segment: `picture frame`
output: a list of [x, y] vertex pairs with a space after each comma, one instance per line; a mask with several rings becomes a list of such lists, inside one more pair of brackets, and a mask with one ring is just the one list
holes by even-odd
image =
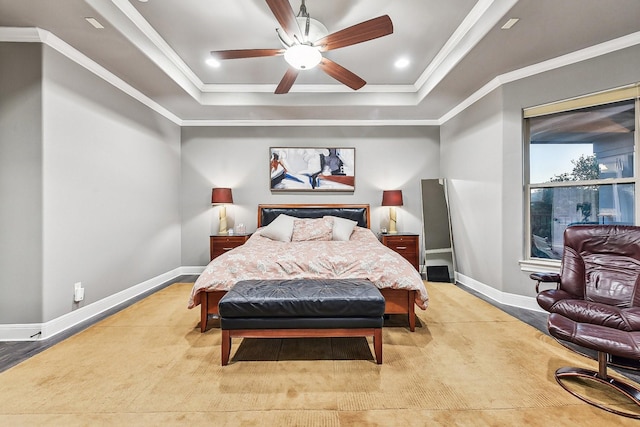
[[269, 151], [270, 171], [270, 188], [272, 192], [298, 192], [302, 191], [317, 192], [353, 192], [355, 188], [355, 148], [351, 147], [271, 147]]

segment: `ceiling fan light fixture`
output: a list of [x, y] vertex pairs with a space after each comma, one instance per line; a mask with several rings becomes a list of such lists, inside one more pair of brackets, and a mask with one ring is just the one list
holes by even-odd
[[298, 70], [305, 70], [312, 69], [320, 63], [322, 59], [322, 55], [317, 48], [309, 45], [301, 44], [295, 45], [288, 48], [284, 54], [284, 58], [289, 65]]

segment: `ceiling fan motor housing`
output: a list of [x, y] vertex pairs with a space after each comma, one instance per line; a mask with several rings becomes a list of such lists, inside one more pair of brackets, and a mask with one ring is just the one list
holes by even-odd
[[[320, 22], [314, 18], [297, 17], [296, 19], [300, 28], [301, 34], [302, 34], [303, 42], [310, 42], [312, 43], [328, 35], [329, 33], [328, 29]], [[308, 35], [306, 34], [307, 18], [309, 22], [309, 28]]]
[[[307, 18], [303, 17], [296, 17], [300, 31], [300, 38], [299, 42], [306, 44], [310, 44], [328, 35], [329, 31], [322, 23], [315, 19], [309, 17], [309, 29], [308, 36], [305, 32], [306, 28]], [[281, 42], [284, 47], [288, 48], [298, 43], [287, 35], [286, 32], [279, 28], [277, 31]]]

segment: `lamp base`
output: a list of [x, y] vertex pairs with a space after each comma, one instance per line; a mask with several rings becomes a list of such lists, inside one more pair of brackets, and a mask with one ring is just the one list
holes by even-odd
[[390, 207], [389, 212], [389, 228], [388, 233], [391, 234], [397, 234], [396, 221], [396, 211], [395, 207]]
[[222, 205], [219, 212], [219, 234], [228, 234], [227, 223], [226, 212], [226, 208]]

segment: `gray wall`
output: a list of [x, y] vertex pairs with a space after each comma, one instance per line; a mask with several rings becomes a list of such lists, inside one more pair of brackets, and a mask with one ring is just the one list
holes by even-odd
[[[0, 312], [0, 323], [45, 322], [165, 273], [180, 266], [180, 131], [179, 127], [50, 48], [38, 44], [20, 43], [18, 52], [29, 52], [36, 47], [41, 59], [33, 58], [13, 77], [4, 71], [20, 56], [11, 51], [11, 61], [0, 61], [3, 77], [11, 78], [7, 85], [13, 88], [16, 99], [34, 99], [34, 105], [22, 111], [10, 105], [11, 111], [1, 110], [0, 124], [10, 120], [21, 124], [20, 131], [11, 133], [11, 151], [5, 150], [5, 127], [2, 131], [2, 212], [0, 227], [3, 232], [0, 254], [2, 261], [15, 260], [15, 265], [3, 270], [0, 301], [17, 306]], [[78, 304], [73, 302], [73, 284], [81, 281], [85, 290], [85, 300]], [[4, 167], [20, 161], [22, 168], [6, 182]], [[37, 68], [32, 85], [20, 84]], [[5, 206], [10, 200], [18, 204], [7, 215]], [[6, 239], [4, 231], [16, 229]], [[19, 208], [22, 218], [15, 214]], [[25, 246], [27, 239], [34, 242]]]
[[0, 323], [25, 323], [41, 321], [42, 285], [42, 154], [42, 46], [38, 44], [12, 43], [0, 43], [0, 272]]
[[[225, 128], [193, 127], [182, 129], [182, 204], [183, 210], [182, 265], [207, 265], [209, 258], [208, 236], [218, 230], [218, 209], [210, 204], [212, 187], [232, 187], [234, 204], [226, 209], [230, 226], [243, 222], [249, 231], [254, 231], [257, 224], [257, 205], [263, 203], [368, 203], [371, 207], [372, 230], [376, 232], [388, 221], [388, 209], [380, 206], [383, 189], [403, 189], [404, 206], [398, 209], [398, 230], [422, 234], [421, 179], [439, 177], [439, 131], [437, 127], [258, 127], [251, 128], [231, 127]], [[352, 193], [280, 193], [272, 194], [269, 189], [269, 146], [304, 147], [356, 147], [356, 190]]]
[[89, 304], [164, 273], [180, 266], [180, 221], [179, 198], [180, 160], [179, 127], [49, 48], [44, 49], [43, 105], [44, 153], [43, 159], [44, 205], [43, 282], [43, 315], [45, 322], [78, 307], [72, 300], [74, 283], [80, 281], [85, 289], [85, 299], [80, 305]]
[[[505, 292], [533, 296], [532, 283], [517, 265], [523, 254], [522, 126], [521, 108], [640, 81], [640, 47], [630, 48], [502, 86], [440, 127], [186, 127], [182, 129], [51, 49], [32, 43], [0, 43], [0, 266], [3, 272], [0, 285], [0, 323], [45, 322], [181, 266], [204, 266], [208, 260], [208, 236], [217, 229], [217, 209], [210, 206], [210, 191], [213, 186], [231, 186], [236, 204], [229, 208], [230, 226], [242, 221], [250, 232], [256, 227], [256, 206], [260, 203], [369, 203], [372, 208], [372, 228], [376, 231], [387, 222], [387, 209], [380, 207], [382, 189], [403, 189], [405, 204], [398, 212], [399, 230], [422, 233], [420, 180], [443, 177], [449, 180], [452, 221], [459, 273]], [[268, 148], [272, 146], [343, 146], [356, 148], [356, 191], [351, 194], [270, 193], [268, 183]], [[73, 283], [81, 281], [86, 289], [86, 300], [80, 304], [73, 304]]]
[[518, 262], [524, 255], [524, 219], [522, 108], [528, 107], [613, 88], [640, 81], [640, 47], [636, 46], [506, 84], [493, 92], [441, 126], [441, 168], [444, 176], [450, 180], [452, 221], [459, 273], [503, 292], [534, 297], [534, 287], [526, 272], [521, 271]]
[[441, 168], [443, 176], [447, 179], [456, 262], [456, 267], [459, 272], [481, 282], [501, 289], [503, 281], [500, 268], [503, 254], [502, 245], [503, 226], [502, 221], [503, 196], [502, 191], [503, 170], [502, 135], [503, 130], [502, 93], [499, 88], [486, 96], [441, 127]]
[[[182, 128], [175, 125], [47, 46], [34, 43], [1, 43], [0, 48], [1, 62], [0, 143], [2, 172], [0, 217], [2, 277], [0, 323], [13, 324], [46, 322], [182, 266], [205, 266], [208, 261], [208, 237], [217, 227], [217, 209], [209, 205], [212, 186], [232, 186], [236, 203], [227, 209], [231, 225], [243, 221], [250, 232], [256, 228], [257, 203], [369, 203], [372, 208], [372, 228], [376, 231], [386, 223], [388, 210], [379, 206], [383, 189], [402, 188], [406, 205], [398, 210], [399, 230], [421, 233], [421, 179], [438, 177], [439, 133], [438, 127], [346, 127]], [[300, 193], [271, 195], [268, 183], [268, 148], [272, 146], [343, 146], [356, 148], [356, 190], [352, 193], [308, 194]], [[73, 284], [81, 281], [85, 289], [85, 301], [73, 303]]]

